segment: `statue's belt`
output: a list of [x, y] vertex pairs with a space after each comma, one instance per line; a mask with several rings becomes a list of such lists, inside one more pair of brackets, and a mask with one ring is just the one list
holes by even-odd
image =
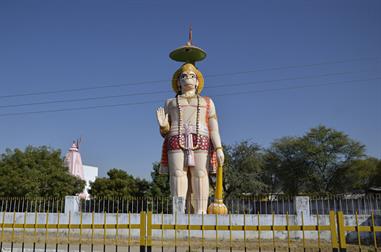
[[[209, 131], [207, 127], [201, 127], [201, 125], [198, 132], [199, 134], [200, 135], [209, 137]], [[178, 131], [176, 127], [173, 127], [168, 134], [169, 137], [173, 136], [178, 135]], [[197, 134], [196, 127], [194, 126], [190, 126], [190, 132], [193, 134]], [[183, 126], [183, 128], [180, 130], [183, 132], [185, 131]]]

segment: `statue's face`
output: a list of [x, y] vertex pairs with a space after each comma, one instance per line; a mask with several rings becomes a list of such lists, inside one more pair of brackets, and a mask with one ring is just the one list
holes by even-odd
[[179, 83], [182, 91], [188, 91], [194, 89], [196, 89], [198, 85], [198, 81], [196, 73], [195, 73], [192, 71], [185, 71], [181, 73], [179, 79]]

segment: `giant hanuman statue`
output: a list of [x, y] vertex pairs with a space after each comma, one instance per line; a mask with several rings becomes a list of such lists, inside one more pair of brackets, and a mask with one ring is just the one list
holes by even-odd
[[[228, 212], [222, 201], [222, 166], [224, 162], [224, 155], [221, 143], [215, 106], [211, 98], [201, 95], [204, 85], [204, 79], [202, 74], [195, 66], [195, 62], [206, 58], [206, 53], [201, 49], [192, 44], [192, 31], [190, 30], [188, 43], [184, 46], [177, 49], [171, 52], [170, 56], [173, 60], [185, 62], [174, 74], [172, 80], [172, 88], [176, 96], [165, 101], [164, 108], [159, 107], [156, 112], [161, 134], [164, 138], [160, 171], [165, 174], [169, 172], [171, 196], [184, 199], [181, 203], [185, 205], [185, 198], [189, 199], [194, 213], [199, 214], [207, 213], [207, 207], [209, 213], [217, 213], [224, 214]], [[215, 201], [208, 209], [209, 183], [208, 175], [217, 172], [217, 185]]]

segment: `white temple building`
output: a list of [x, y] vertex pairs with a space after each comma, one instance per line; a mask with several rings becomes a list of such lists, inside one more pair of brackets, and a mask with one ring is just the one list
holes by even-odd
[[98, 167], [86, 165], [83, 165], [81, 156], [79, 150], [79, 141], [77, 140], [78, 141], [74, 141], [71, 147], [66, 155], [64, 160], [65, 164], [68, 168], [71, 174], [80, 178], [83, 180], [85, 180], [86, 184], [85, 188], [83, 192], [79, 192], [78, 195], [82, 198], [88, 199], [90, 196], [88, 193], [88, 189], [90, 189], [90, 182], [94, 182], [96, 178], [98, 175]]
[[90, 182], [94, 182], [95, 180], [98, 176], [98, 167], [86, 165], [83, 165], [84, 176], [84, 180], [86, 181], [85, 191], [88, 191], [90, 188]]

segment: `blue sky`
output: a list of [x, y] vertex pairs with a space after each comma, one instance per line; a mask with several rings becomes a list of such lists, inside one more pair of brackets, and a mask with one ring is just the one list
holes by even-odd
[[[149, 178], [152, 164], [160, 159], [162, 139], [159, 133], [154, 111], [172, 94], [169, 79], [180, 64], [169, 59], [168, 53], [186, 42], [189, 23], [193, 25], [193, 42], [208, 53], [207, 59], [197, 65], [206, 78], [204, 93], [214, 99], [219, 117], [221, 136], [225, 144], [233, 144], [247, 139], [267, 148], [277, 137], [302, 135], [310, 128], [322, 124], [344, 132], [367, 146], [367, 154], [381, 158], [381, 118], [380, 114], [381, 72], [381, 1], [190, 1], [32, 1], [2, 0], [0, 7], [0, 153], [7, 148], [24, 148], [28, 145], [46, 145], [66, 151], [75, 138], [82, 137], [81, 153], [84, 163], [99, 166], [101, 177], [111, 168], [120, 168], [136, 176]], [[119, 87], [39, 95], [4, 97], [8, 95], [120, 84]], [[163, 101], [130, 106], [121, 106], [84, 110], [78, 108], [142, 101]], [[139, 96], [126, 96], [97, 100], [82, 100], [90, 97], [111, 96], [153, 91], [169, 92]], [[8, 115], [13, 113], [74, 108], [74, 111], [13, 115]], [[12, 105], [70, 99], [75, 101], [69, 102], [11, 107]], [[143, 81], [154, 81], [138, 85], [129, 84]], [[315, 84], [315, 87], [291, 88]], [[218, 89], [212, 85], [227, 84]], [[237, 92], [241, 94], [217, 96]]]

